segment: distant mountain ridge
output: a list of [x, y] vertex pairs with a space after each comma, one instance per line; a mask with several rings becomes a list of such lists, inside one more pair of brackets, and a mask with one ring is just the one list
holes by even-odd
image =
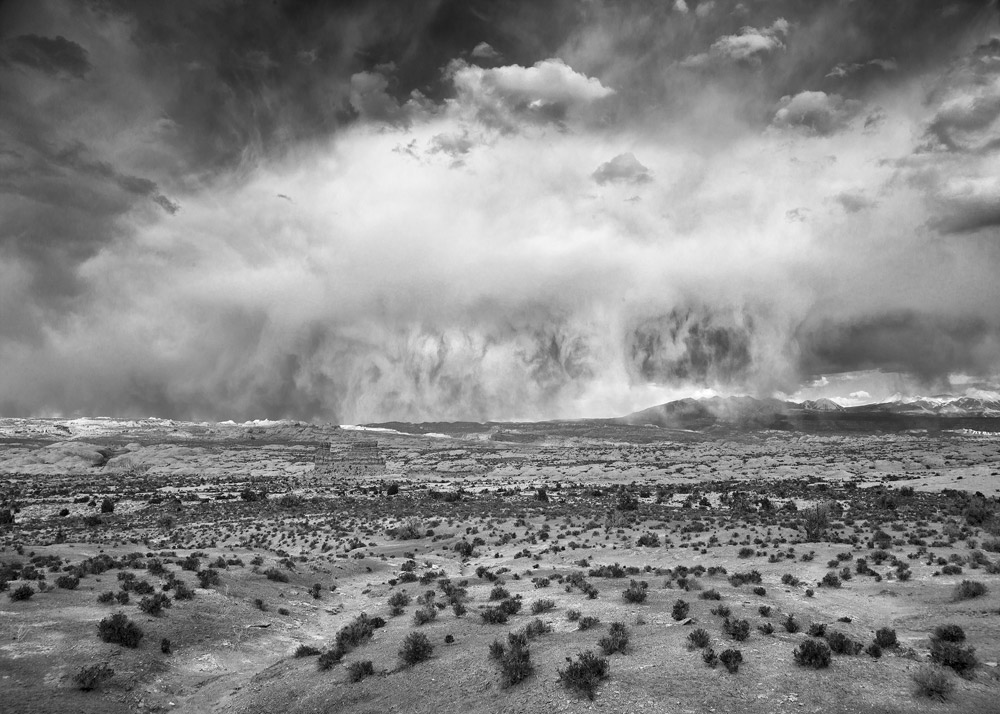
[[[831, 428], [889, 430], [921, 428], [981, 428], [985, 419], [989, 431], [1000, 431], [1000, 395], [989, 395], [979, 397], [943, 395], [931, 397], [897, 398], [884, 402], [855, 406], [843, 406], [827, 398], [799, 402], [785, 401], [773, 398], [735, 397], [690, 398], [673, 401], [629, 414], [614, 420], [618, 424], [700, 430], [716, 427], [751, 429], [770, 428], [811, 430]], [[970, 420], [975, 423], [961, 423]]]
[[[107, 440], [143, 442], [152, 439], [175, 441], [193, 440], [222, 442], [241, 441], [316, 443], [330, 440], [334, 435], [379, 438], [379, 432], [427, 437], [481, 438], [499, 442], [541, 442], [548, 438], [621, 438], [626, 439], [683, 438], [679, 431], [691, 432], [689, 438], [703, 438], [713, 433], [771, 430], [797, 431], [807, 433], [875, 433], [913, 431], [962, 431], [1000, 433], [1000, 393], [973, 389], [965, 394], [910, 397], [896, 395], [883, 402], [847, 407], [828, 397], [798, 402], [777, 399], [742, 396], [679, 399], [615, 418], [568, 419], [533, 422], [389, 422], [356, 426], [302, 422], [288, 419], [237, 422], [192, 422], [153, 418], [138, 419], [102, 417], [66, 419], [50, 418], [0, 418], [0, 440], [42, 439], [52, 441]], [[649, 427], [675, 431], [654, 436]]]

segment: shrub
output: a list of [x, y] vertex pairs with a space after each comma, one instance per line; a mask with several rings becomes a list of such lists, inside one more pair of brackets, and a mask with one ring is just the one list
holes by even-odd
[[73, 681], [77, 688], [83, 691], [91, 691], [97, 687], [100, 682], [110, 678], [114, 675], [114, 671], [105, 663], [100, 663], [81, 668], [74, 676]]
[[985, 595], [988, 591], [986, 585], [978, 581], [963, 580], [960, 584], [956, 585], [953, 595], [953, 599], [957, 601], [976, 598]]
[[781, 623], [786, 632], [794, 634], [800, 630], [800, 625], [795, 619], [793, 614], [788, 614], [785, 619]]
[[488, 654], [491, 659], [498, 659], [502, 656], [505, 649], [503, 643], [499, 640], [495, 639], [489, 646]]
[[121, 585], [124, 590], [130, 590], [139, 595], [148, 595], [154, 592], [155, 588], [146, 580], [135, 580], [131, 581], [127, 581]]
[[520, 596], [510, 598], [500, 603], [499, 608], [509, 615], [513, 615], [520, 611], [521, 607], [521, 601]]
[[101, 604], [109, 604], [113, 602], [115, 597], [115, 593], [111, 591], [107, 591], [100, 594], [97, 598], [97, 602]]
[[101, 508], [101, 513], [104, 514], [113, 513], [115, 508], [114, 502], [110, 498], [106, 498], [102, 501]]
[[731, 615], [731, 610], [728, 606], [724, 605], [719, 605], [711, 609], [711, 613], [720, 617], [727, 618]]
[[31, 598], [35, 594], [35, 590], [25, 583], [16, 589], [10, 592], [9, 597], [10, 601], [25, 601]]
[[688, 615], [690, 607], [688, 603], [679, 599], [674, 604], [672, 610], [672, 618], [677, 621], [685, 619]]
[[426, 605], [418, 609], [414, 612], [413, 621], [415, 625], [420, 626], [432, 621], [436, 619], [437, 611], [433, 603], [427, 603]]
[[705, 600], [714, 600], [716, 601], [721, 600], [721, 594], [713, 588], [703, 591], [699, 594], [699, 598]]
[[505, 624], [508, 620], [508, 614], [502, 607], [486, 607], [480, 614], [485, 624]]
[[837, 654], [853, 655], [857, 654], [863, 649], [863, 645], [841, 632], [837, 631], [831, 631], [826, 636], [827, 643], [832, 651]]
[[877, 644], [874, 642], [869, 644], [865, 651], [868, 655], [875, 659], [879, 659], [883, 653], [882, 647]]
[[537, 617], [525, 626], [523, 633], [529, 640], [552, 631], [552, 627], [538, 618]]
[[188, 555], [180, 564], [182, 569], [194, 572], [200, 568], [200, 559], [194, 555]]
[[766, 596], [766, 588], [761, 586], [753, 587], [753, 593], [758, 596]]
[[549, 611], [554, 609], [556, 605], [554, 601], [549, 599], [544, 599], [533, 602], [531, 609], [532, 614], [538, 614]]
[[336, 634], [335, 646], [346, 651], [358, 646], [371, 637], [375, 629], [385, 626], [385, 621], [379, 617], [372, 618], [363, 613], [342, 628]]
[[913, 673], [912, 678], [916, 685], [917, 695], [944, 702], [954, 689], [954, 684], [943, 667], [932, 665], [923, 665]]
[[737, 641], [744, 641], [748, 638], [750, 631], [750, 626], [748, 621], [744, 619], [739, 619], [731, 620], [727, 618], [723, 626], [724, 630], [729, 637]]
[[341, 646], [335, 646], [319, 655], [317, 662], [318, 669], [322, 671], [326, 671], [330, 669], [336, 664], [340, 662], [346, 653]]
[[56, 585], [60, 588], [71, 590], [76, 589], [79, 584], [80, 579], [71, 575], [61, 575], [56, 580]]
[[883, 649], [893, 648], [898, 644], [897, 637], [895, 630], [884, 626], [876, 631], [875, 636], [874, 643]]
[[628, 572], [625, 567], [618, 563], [611, 564], [613, 565], [601, 564], [597, 565], [589, 570], [589, 574], [591, 577], [614, 578], [624, 578]]
[[140, 601], [138, 605], [141, 611], [152, 616], [159, 616], [165, 608], [169, 608], [172, 604], [170, 598], [161, 592], [151, 596], [144, 596]]
[[648, 583], [644, 581], [640, 582], [633, 579], [627, 589], [623, 591], [623, 597], [626, 602], [637, 604], [642, 603], [646, 600], [647, 596]]
[[658, 537], [655, 533], [647, 532], [642, 535], [637, 541], [637, 545], [645, 547], [657, 547], [660, 545], [660, 541]]
[[835, 588], [841, 587], [841, 581], [836, 572], [832, 571], [828, 571], [824, 576], [820, 582], [820, 585]]
[[703, 628], [697, 628], [688, 634], [689, 647], [693, 649], [698, 649], [706, 647], [710, 644], [710, 636], [707, 630]]
[[734, 674], [738, 672], [739, 667], [743, 660], [741, 651], [734, 649], [728, 649], [719, 654], [719, 661], [721, 661], [726, 668], [728, 672]]
[[607, 636], [603, 637], [598, 641], [598, 645], [606, 656], [616, 653], [624, 653], [629, 643], [629, 635], [626, 626], [621, 622], [614, 622], [609, 625], [609, 632]]
[[[218, 571], [212, 568], [207, 568], [196, 573], [199, 583], [199, 587], [206, 589], [211, 587], [220, 583], [220, 577]], [[282, 582], [287, 582], [287, 578]]]
[[806, 510], [802, 521], [806, 534], [805, 540], [809, 541], [816, 541], [820, 539], [826, 529], [829, 525], [829, 509], [825, 506], [821, 505], [814, 508]]
[[294, 655], [295, 658], [301, 658], [319, 655], [321, 650], [310, 645], [302, 644], [295, 650]]
[[590, 629], [598, 625], [600, 621], [599, 618], [592, 616], [584, 616], [579, 619], [578, 624], [578, 629], [582, 631]]
[[185, 600], [191, 600], [194, 598], [195, 594], [194, 590], [185, 583], [179, 580], [175, 582], [173, 599], [180, 601]]
[[407, 666], [411, 666], [422, 661], [429, 659], [433, 651], [433, 647], [424, 633], [410, 632], [404, 640], [399, 653], [399, 657]]
[[580, 620], [581, 616], [581, 612], [575, 609], [571, 609], [567, 611], [567, 620], [571, 622], [575, 622]]
[[826, 632], [826, 625], [822, 623], [811, 623], [807, 629], [807, 633], [809, 636], [821, 638], [825, 636]]
[[759, 571], [753, 570], [747, 573], [733, 573], [728, 579], [731, 585], [735, 587], [738, 587], [744, 584], [751, 583], [758, 584], [762, 582], [762, 577]]
[[160, 649], [161, 653], [169, 655], [172, 651], [171, 642], [168, 638], [161, 638]]
[[775, 629], [772, 623], [766, 622], [759, 626], [758, 625], [758, 630], [765, 635], [770, 635], [774, 633]]
[[388, 603], [390, 610], [392, 616], [397, 616], [403, 614], [403, 608], [411, 603], [411, 598], [407, 592], [403, 591], [396, 591], [389, 598]]
[[124, 590], [120, 590], [115, 596], [116, 602], [121, 605], [127, 605], [130, 601], [130, 596], [128, 592]]
[[767, 605], [761, 605], [758, 609], [758, 613], [764, 618], [770, 617], [772, 610], [771, 606]]
[[970, 675], [978, 665], [978, 661], [975, 655], [975, 649], [970, 646], [964, 646], [958, 643], [941, 640], [933, 640], [931, 644], [930, 658], [933, 663], [950, 668], [963, 677]]
[[702, 656], [703, 662], [710, 667], [714, 668], [718, 662], [718, 656], [712, 648], [708, 647], [703, 651]]
[[530, 659], [530, 654], [526, 640], [511, 633], [508, 637], [508, 645], [504, 646], [502, 642], [496, 641], [490, 646], [490, 657], [496, 660], [501, 670], [501, 679], [504, 687], [510, 687], [522, 681], [532, 674], [534, 669]]
[[829, 666], [831, 658], [831, 651], [828, 645], [821, 640], [809, 639], [804, 641], [794, 650], [793, 655], [795, 661], [798, 665], [818, 669], [825, 668]]
[[493, 587], [488, 598], [491, 601], [504, 600], [510, 597], [509, 591], [503, 586], [498, 584]]
[[286, 583], [289, 582], [289, 576], [284, 572], [276, 568], [271, 568], [263, 572], [267, 579], [276, 582]]
[[568, 666], [564, 669], [557, 670], [559, 679], [566, 688], [584, 693], [589, 699], [593, 701], [596, 688], [600, 682], [608, 676], [609, 664], [607, 658], [599, 657], [590, 650], [578, 655], [575, 661], [567, 658]]
[[948, 642], [959, 643], [964, 642], [966, 638], [963, 628], [955, 624], [944, 624], [936, 627], [932, 634], [932, 640], [936, 640]]
[[351, 663], [348, 668], [348, 677], [351, 682], [358, 682], [369, 676], [375, 675], [372, 661], [366, 660]]
[[125, 616], [121, 611], [101, 620], [98, 626], [100, 637], [102, 641], [119, 645], [130, 648], [136, 648], [144, 635], [142, 629], [135, 623]]

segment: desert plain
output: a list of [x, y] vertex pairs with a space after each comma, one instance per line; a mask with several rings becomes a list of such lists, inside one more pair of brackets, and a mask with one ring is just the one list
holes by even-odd
[[905, 429], [875, 433], [762, 429], [682, 429], [607, 423], [385, 425], [353, 428], [282, 421], [237, 424], [113, 419], [1, 419], [0, 435], [0, 688], [4, 712], [583, 712], [1000, 712], [1000, 437], [971, 429]]

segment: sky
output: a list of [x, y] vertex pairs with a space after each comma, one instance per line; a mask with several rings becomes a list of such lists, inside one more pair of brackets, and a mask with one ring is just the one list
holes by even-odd
[[0, 416], [155, 416], [195, 420], [292, 419], [352, 423], [398, 420], [509, 420], [615, 416], [680, 397], [711, 394], [818, 395], [831, 383], [864, 395], [851, 375], [880, 375], [915, 392], [940, 392], [996, 382], [1000, 369], [1000, 18], [995, 1], [555, 0], [172, 2], [14, 0], [0, 4]]

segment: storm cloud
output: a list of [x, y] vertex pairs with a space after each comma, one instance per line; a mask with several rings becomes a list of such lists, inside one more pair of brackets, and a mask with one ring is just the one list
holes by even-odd
[[230, 4], [14, 2], [0, 11], [0, 414], [103, 414], [224, 419], [291, 418], [353, 422], [395, 419], [487, 419], [609, 416], [696, 392], [788, 394], [826, 374], [878, 368], [911, 375], [915, 383], [941, 385], [957, 373], [991, 379], [1000, 373], [1000, 186], [997, 182], [1000, 62], [996, 6], [988, 2], [899, 3], [689, 2], [684, 3], [384, 2]]

